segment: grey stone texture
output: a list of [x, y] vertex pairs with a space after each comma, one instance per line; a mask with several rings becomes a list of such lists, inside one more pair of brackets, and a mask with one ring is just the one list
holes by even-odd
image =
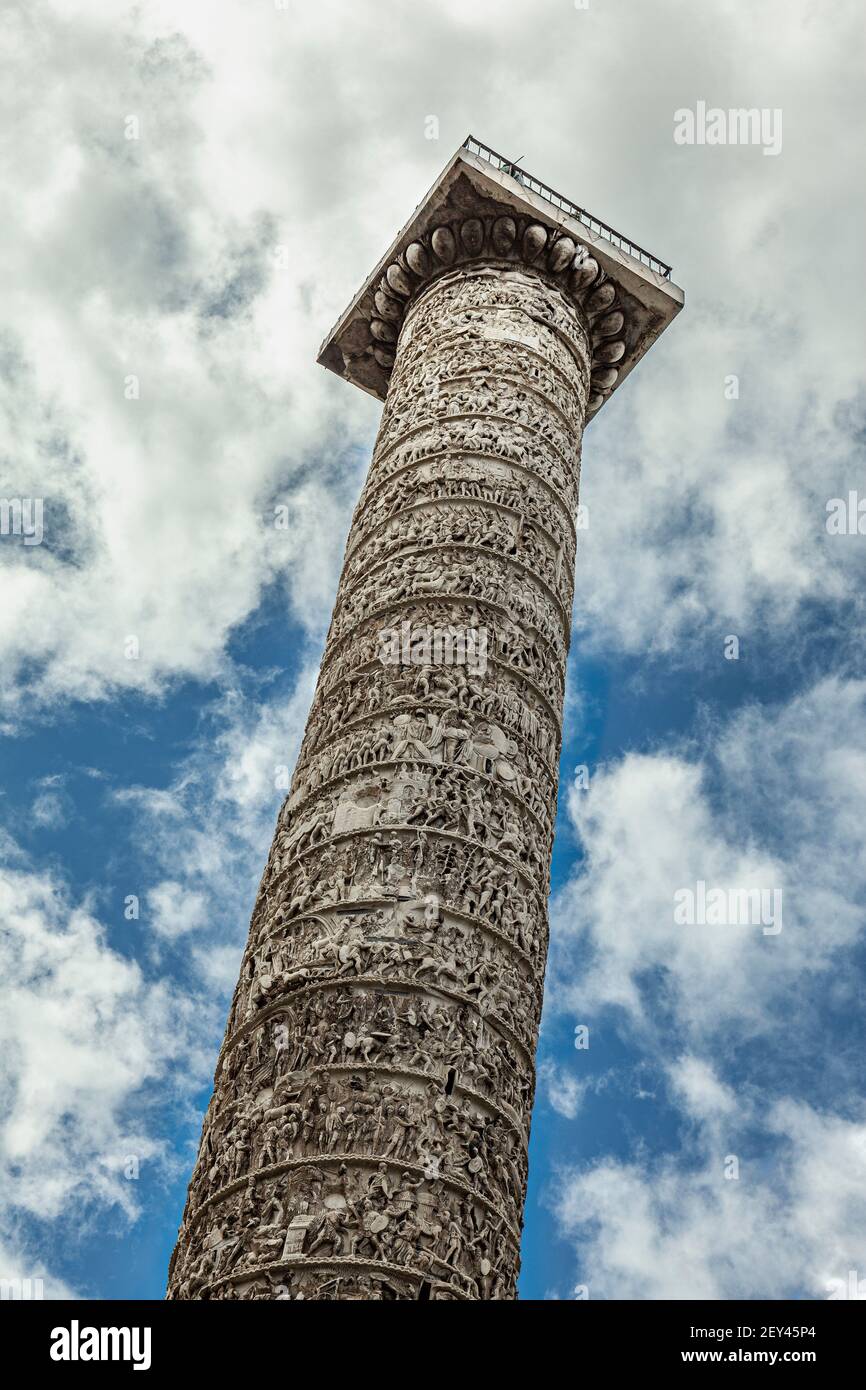
[[536, 1048], [547, 946], [547, 903], [574, 572], [582, 428], [682, 301], [652, 273], [600, 256], [587, 237], [463, 155], [457, 156], [326, 342], [321, 361], [386, 401], [371, 465], [353, 520], [319, 679], [289, 796], [282, 807], [255, 908], [169, 1279], [170, 1299], [478, 1300], [516, 1298]]

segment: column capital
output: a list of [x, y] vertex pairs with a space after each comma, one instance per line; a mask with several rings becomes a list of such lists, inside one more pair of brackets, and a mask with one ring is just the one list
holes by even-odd
[[511, 164], [471, 140], [457, 151], [322, 344], [318, 362], [383, 401], [387, 394], [396, 343], [407, 308], [438, 278], [481, 264], [498, 266], [505, 275], [510, 268], [529, 268], [577, 304], [588, 323], [592, 355], [592, 380], [586, 418], [593, 417], [684, 305], [684, 292], [671, 281], [669, 268]]

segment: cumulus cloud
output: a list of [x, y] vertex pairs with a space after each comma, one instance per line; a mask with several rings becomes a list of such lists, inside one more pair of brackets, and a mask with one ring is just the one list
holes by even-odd
[[[707, 1091], [704, 1084], [684, 1098], [686, 1110], [700, 1121], [696, 1141], [675, 1154], [644, 1164], [608, 1158], [586, 1170], [562, 1173], [554, 1204], [563, 1233], [578, 1241], [580, 1274], [593, 1298], [650, 1299], [838, 1298], [850, 1271], [866, 1267], [866, 1113], [854, 1119], [825, 1114], [790, 1099], [773, 1105], [761, 1116], [724, 1095], [725, 1131], [705, 1119]], [[750, 1154], [745, 1126], [762, 1122], [773, 1145], [768, 1155]], [[715, 1108], [720, 1093], [712, 1087], [711, 1108]]]
[[575, 1119], [580, 1110], [587, 1087], [587, 1083], [579, 1079], [574, 1073], [559, 1065], [550, 1058], [545, 1058], [540, 1064], [538, 1070], [538, 1082], [547, 1103], [560, 1115], [568, 1119]]
[[[323, 322], [311, 312], [295, 247], [300, 229], [288, 214], [291, 174], [271, 210], [262, 202], [270, 188], [235, 189], [229, 198], [213, 170], [220, 139], [197, 104], [214, 75], [200, 49], [164, 19], [127, 12], [108, 21], [92, 6], [61, 17], [51, 7], [12, 5], [6, 27], [22, 71], [41, 71], [31, 110], [24, 88], [10, 117], [20, 137], [7, 147], [5, 174], [21, 192], [21, 218], [8, 228], [0, 438], [3, 495], [44, 498], [44, 544], [0, 550], [5, 570], [0, 632], [4, 695], [10, 709], [65, 697], [93, 699], [132, 688], [156, 694], [170, 677], [223, 675], [225, 644], [234, 627], [256, 608], [266, 587], [297, 572], [296, 616], [316, 631], [326, 618], [339, 558], [332, 535], [346, 529], [358, 464], [337, 462], [348, 442], [347, 422], [370, 414], [371, 405], [349, 399], [341, 416], [326, 409], [334, 386], [314, 364]], [[273, 523], [276, 503], [293, 505], [293, 527], [281, 532]], [[281, 236], [292, 254], [292, 272], [278, 268]], [[75, 82], [64, 80], [71, 52], [77, 55]], [[302, 475], [316, 457], [316, 484]]]
[[226, 696], [191, 753], [178, 768], [169, 788], [127, 787], [113, 794], [117, 804], [133, 812], [132, 836], [143, 872], [155, 876], [146, 897], [140, 925], [155, 952], [164, 947], [182, 948], [181, 965], [191, 969], [197, 983], [225, 992], [233, 988], [260, 875], [276, 818], [300, 744], [317, 672], [312, 665], [302, 669], [290, 694], [259, 701], [243, 696], [237, 688]]
[[182, 884], [171, 880], [164, 880], [148, 891], [146, 903], [150, 925], [157, 935], [172, 940], [189, 932], [193, 932], [203, 927], [207, 920], [206, 900], [202, 894], [185, 888]]
[[[828, 679], [778, 709], [757, 706], [744, 709], [716, 734], [705, 760], [682, 753], [630, 754], [594, 775], [588, 790], [574, 784], [567, 793], [569, 812], [585, 855], [577, 873], [553, 900], [553, 1001], [572, 1010], [615, 1006], [640, 1027], [669, 1026], [669, 1010], [690, 1038], [707, 1037], [733, 1022], [750, 1034], [774, 1029], [781, 1011], [808, 1004], [814, 978], [828, 971], [861, 936], [866, 863], [858, 829], [866, 818], [866, 763], [861, 752], [866, 731], [865, 685]], [[777, 890], [783, 895], [783, 926], [779, 934], [767, 934], [760, 925], [683, 924], [675, 918], [676, 895], [701, 883], [724, 891]]]
[[167, 981], [148, 979], [139, 965], [108, 945], [105, 932], [85, 902], [73, 902], [61, 882], [17, 865], [0, 870], [0, 1162], [2, 1197], [0, 1229], [9, 1266], [0, 1270], [2, 1277], [41, 1277], [38, 1233], [47, 1222], [82, 1233], [95, 1211], [115, 1210], [126, 1221], [138, 1215], [135, 1183], [127, 1180], [129, 1160], [172, 1168], [177, 1159], [147, 1119], [157, 1083], [164, 1101], [167, 1086], [180, 1104], [207, 1072], [201, 1042], [208, 1010]]
[[712, 1065], [706, 1060], [693, 1056], [684, 1056], [668, 1069], [671, 1087], [681, 1102], [683, 1109], [705, 1123], [731, 1115], [736, 1110], [737, 1100], [733, 1089], [719, 1080]]
[[[759, 14], [730, 0], [644, 6], [460, 3], [401, 2], [182, 6], [10, 0], [3, 35], [19, 72], [36, 76], [5, 91], [0, 172], [16, 208], [3, 227], [4, 324], [0, 338], [0, 495], [44, 498], [44, 543], [26, 547], [0, 539], [0, 731], [68, 705], [133, 692], [158, 699], [182, 677], [217, 683], [206, 734], [165, 786], [129, 786], [115, 797], [129, 812], [144, 883], [139, 960], [111, 949], [90, 905], [31, 867], [13, 842], [0, 891], [9, 956], [0, 1066], [5, 1112], [2, 1164], [15, 1181], [17, 1213], [58, 1221], [72, 1202], [134, 1211], [118, 1155], [165, 1156], [133, 1100], [180, 1069], [198, 1076], [200, 1038], [219, 1032], [178, 987], [147, 972], [168, 961], [207, 997], [230, 988], [279, 798], [277, 770], [293, 765], [316, 672], [306, 663], [290, 696], [241, 696], [227, 645], [276, 587], [314, 649], [329, 615], [345, 535], [379, 414], [376, 404], [314, 365], [319, 342], [469, 129], [669, 261], [688, 307], [586, 433], [582, 487], [591, 527], [581, 534], [575, 615], [579, 651], [660, 656], [669, 667], [717, 657], [727, 633], [804, 658], [819, 627], [841, 672], [861, 654], [863, 538], [827, 534], [826, 502], [856, 486], [864, 416], [857, 304], [863, 276], [856, 188], [860, 5], [839, 0], [829, 18], [807, 0], [768, 0]], [[862, 1187], [862, 1114], [842, 1105], [856, 1070], [850, 1054], [803, 1058], [797, 1074], [815, 1090], [822, 1069], [828, 1103], [791, 1095], [778, 1056], [786, 1022], [853, 1010], [855, 982], [844, 966], [861, 934], [866, 776], [862, 685], [840, 677], [773, 708], [747, 708], [704, 741], [621, 758], [566, 795], [582, 863], [555, 903], [549, 1006], [603, 1016], [653, 1044], [666, 1038], [664, 1071], [647, 1082], [691, 1128], [690, 1152], [608, 1160], [564, 1179], [558, 1203], [564, 1230], [580, 1238], [593, 1289], [634, 1297], [818, 1290], [858, 1253], [844, 1233]], [[702, 98], [715, 105], [782, 107], [783, 153], [675, 146], [673, 112]], [[701, 880], [726, 889], [778, 886], [785, 895], [782, 933], [677, 925], [673, 894]], [[579, 1115], [596, 1083], [553, 1061], [542, 1070], [543, 1092], [563, 1119]], [[719, 1155], [754, 1126], [764, 1147], [737, 1182], [721, 1179]], [[763, 1112], [753, 1104], [754, 1043], [776, 1051]], [[66, 804], [46, 785], [29, 807], [42, 832], [58, 825]], [[15, 1268], [43, 1267], [7, 1240]], [[740, 1086], [730, 1059], [737, 1048], [750, 1084]], [[569, 729], [583, 713], [571, 683]]]
[[[711, 732], [700, 760], [693, 750], [624, 757], [595, 776], [590, 792], [572, 787], [567, 802], [585, 856], [554, 904], [550, 1014], [563, 1009], [642, 1042], [644, 1055], [660, 1058], [655, 1112], [676, 1117], [672, 1138], [579, 1167], [564, 1160], [553, 1202], [563, 1234], [575, 1239], [582, 1276], [596, 1297], [645, 1298], [825, 1297], [866, 1261], [866, 1117], [860, 1097], [860, 1050], [849, 1023], [859, 1010], [857, 956], [863, 940], [864, 858], [861, 827], [866, 821], [866, 763], [861, 754], [866, 728], [863, 682], [827, 679], [777, 708], [748, 706]], [[784, 928], [769, 938], [754, 927], [678, 925], [672, 909], [675, 891], [698, 880], [728, 886], [780, 884], [785, 894]]]
[[22, 1250], [17, 1242], [2, 1238], [0, 1242], [0, 1285], [4, 1290], [2, 1298], [25, 1299], [43, 1298], [50, 1301], [78, 1299], [81, 1295], [31, 1251]]
[[[623, 65], [622, 15], [608, 7], [419, 5], [409, 25], [401, 4], [322, 4], [302, 10], [227, 1], [212, 7], [114, 6], [109, 20], [96, 0], [60, 5], [9, 4], [4, 32], [20, 70], [39, 72], [40, 82], [9, 92], [4, 180], [16, 193], [16, 216], [4, 227], [3, 491], [45, 498], [47, 535], [42, 546], [3, 548], [6, 596], [0, 619], [0, 672], [10, 718], [35, 700], [92, 699], [130, 688], [156, 694], [175, 676], [224, 677], [226, 640], [274, 581], [284, 582], [299, 619], [317, 631], [327, 619], [344, 534], [377, 418], [376, 404], [315, 366], [318, 343], [469, 127], [670, 260], [689, 294], [688, 309], [588, 432], [583, 492], [593, 520], [580, 557], [576, 630], [591, 644], [693, 656], [707, 629], [789, 628], [809, 603], [861, 594], [864, 547], [825, 533], [824, 504], [856, 483], [855, 442], [862, 423], [856, 315], [839, 310], [854, 301], [861, 262], [856, 215], [828, 220], [827, 209], [850, 197], [859, 20], [857, 4], [836, 4], [831, 22], [806, 1], [771, 0], [757, 26], [748, 10], [721, 0], [687, 11], [673, 1], [628, 10], [628, 41], [640, 53], [669, 35], [658, 62]], [[715, 104], [783, 107], [784, 152], [770, 161], [753, 147], [699, 148], [673, 144], [673, 113], [700, 95]], [[292, 503], [291, 536], [273, 528], [273, 503]], [[739, 399], [724, 398], [726, 376], [739, 377]], [[833, 73], [832, 102], [813, 74]]]

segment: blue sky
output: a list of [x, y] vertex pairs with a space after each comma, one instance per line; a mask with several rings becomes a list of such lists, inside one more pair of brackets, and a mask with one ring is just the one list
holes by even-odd
[[[823, 1297], [854, 1268], [866, 1280], [866, 1106], [863, 1095], [866, 723], [862, 600], [866, 535], [829, 533], [827, 503], [865, 488], [861, 220], [851, 207], [860, 23], [856, 5], [680, 3], [630, 0], [420, 6], [323, 4], [287, 12], [270, 3], [105, 7], [11, 3], [6, 33], [19, 71], [39, 76], [16, 93], [2, 171], [18, 211], [4, 226], [4, 308], [0, 324], [0, 496], [45, 499], [44, 544], [0, 540], [0, 1277], [43, 1277], [47, 1296], [160, 1298], [251, 908], [279, 804], [275, 770], [294, 763], [351, 520], [380, 407], [314, 365], [319, 341], [469, 130], [672, 262], [687, 307], [585, 433], [581, 495], [590, 523], [580, 537], [551, 915], [552, 930], [521, 1281], [522, 1298]], [[677, 146], [673, 112], [698, 102], [782, 110], [782, 150]], [[724, 889], [781, 890], [783, 930], [676, 923], [673, 895], [702, 881]], [[589, 1026], [590, 1048], [574, 1048], [576, 1025]]]

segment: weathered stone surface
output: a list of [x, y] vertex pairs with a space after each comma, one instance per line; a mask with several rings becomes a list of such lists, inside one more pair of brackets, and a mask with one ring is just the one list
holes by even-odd
[[[681, 308], [684, 294], [673, 283], [609, 237], [590, 220], [586, 222], [535, 192], [529, 181], [517, 179], [464, 148], [454, 156], [329, 335], [320, 353], [320, 363], [385, 401], [393, 363], [379, 361], [370, 322], [381, 315], [374, 302], [376, 291], [382, 288], [399, 302], [400, 314], [425, 283], [450, 269], [478, 260], [528, 266], [578, 301], [592, 319], [615, 310], [621, 314], [619, 330], [592, 322], [593, 355], [600, 351], [604, 337], [617, 333], [623, 343], [615, 380], [592, 393], [587, 403], [588, 421], [598, 412]], [[359, 350], [353, 327], [363, 324], [364, 344]], [[598, 291], [597, 306], [587, 310], [587, 298]]]
[[171, 1298], [513, 1299], [516, 1293], [534, 1067], [548, 931], [546, 914], [574, 569], [581, 436], [589, 403], [611, 389], [628, 342], [628, 296], [572, 238], [462, 190], [460, 215], [415, 226], [406, 250], [375, 272], [367, 328], [357, 312], [337, 328], [341, 371], [367, 388], [380, 372], [388, 394], [369, 474], [355, 512], [321, 671], [290, 794], [284, 803], [257, 900], [169, 1279]]

